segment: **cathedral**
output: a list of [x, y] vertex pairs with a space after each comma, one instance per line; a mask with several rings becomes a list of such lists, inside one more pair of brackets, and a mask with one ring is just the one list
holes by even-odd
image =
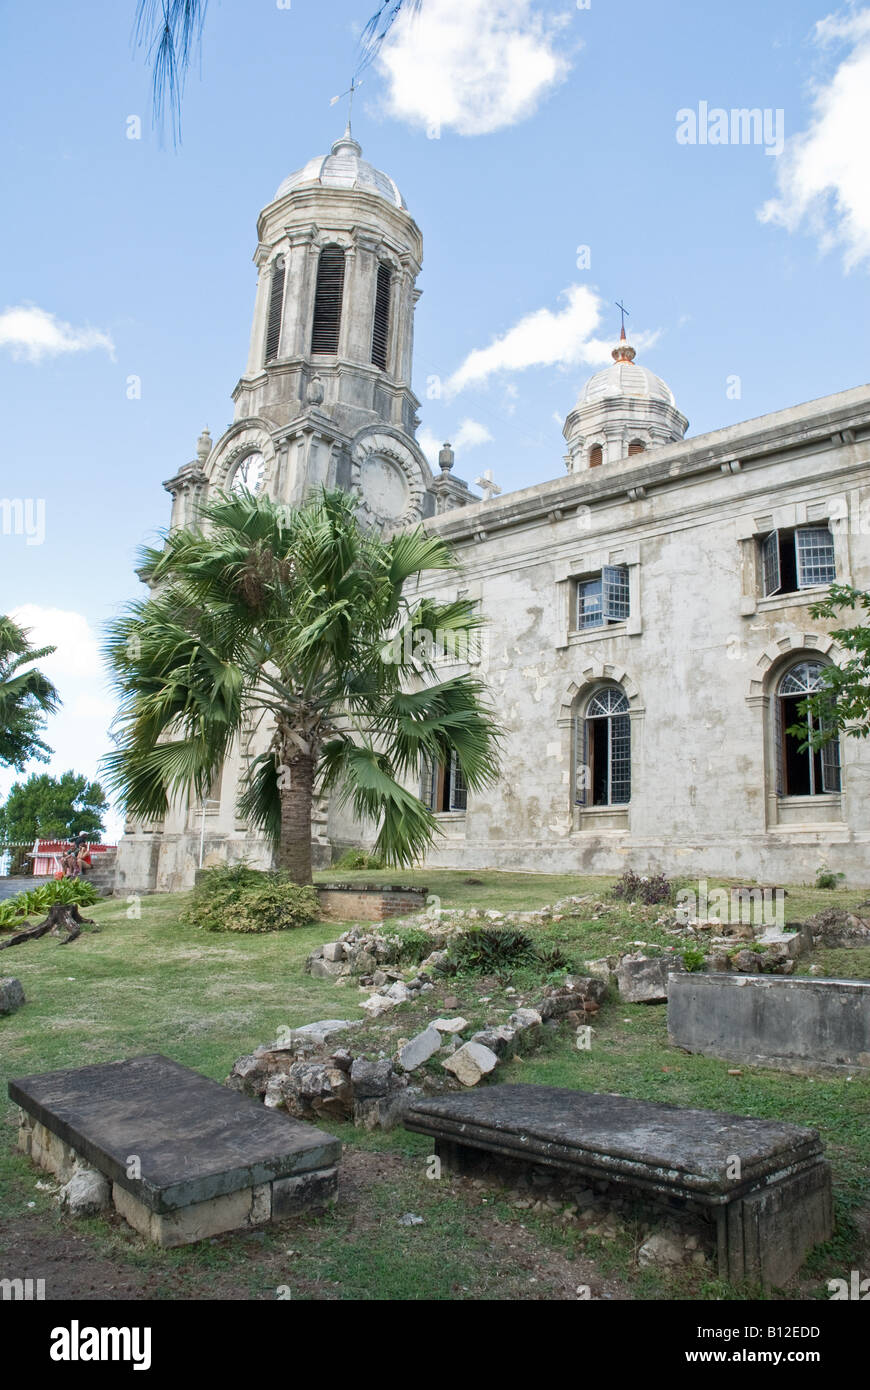
[[[870, 828], [864, 811], [870, 786], [870, 742], [845, 737], [809, 754], [789, 732], [801, 701], [845, 655], [810, 609], [833, 581], [870, 590], [870, 387], [860, 387], [689, 439], [688, 424], [667, 384], [641, 363], [623, 331], [611, 364], [585, 382], [564, 424], [566, 452], [553, 480], [509, 494], [479, 497], [453, 472], [454, 454], [445, 444], [434, 473], [416, 440], [419, 403], [412, 390], [413, 330], [423, 238], [394, 180], [367, 162], [349, 127], [331, 149], [285, 179], [258, 220], [257, 288], [248, 362], [234, 392], [235, 421], [217, 441], [202, 433], [194, 457], [164, 484], [172, 499], [171, 527], [193, 524], [210, 491], [245, 486], [294, 507], [320, 485], [352, 491], [363, 523], [389, 531], [422, 523], [448, 541], [462, 563], [461, 576], [432, 575], [429, 590], [441, 600], [469, 597], [487, 622], [476, 650], [438, 656], [445, 675], [474, 667], [486, 683], [504, 733], [501, 779], [485, 793], [467, 794], [456, 762], [421, 771], [420, 789], [442, 831], [428, 862], [434, 867], [615, 874], [623, 871], [733, 877], [764, 883], [811, 882], [823, 865], [855, 885], [870, 882]], [[266, 867], [272, 852], [236, 811], [238, 769], [261, 749], [253, 729], [238, 745], [203, 804], [173, 805], [162, 822], [128, 821], [119, 847], [116, 892], [127, 893], [188, 888], [198, 867], [242, 859]], [[312, 825], [316, 864], [326, 866], [346, 848], [371, 844], [375, 832], [321, 798]]]

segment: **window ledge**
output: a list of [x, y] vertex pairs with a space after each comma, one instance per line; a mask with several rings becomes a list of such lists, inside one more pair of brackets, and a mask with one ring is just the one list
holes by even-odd
[[465, 810], [457, 810], [459, 811], [441, 812], [432, 812], [438, 822], [464, 822], [467, 814]]
[[628, 625], [625, 621], [617, 623], [606, 623], [598, 627], [576, 630], [570, 630], [568, 634], [568, 646], [582, 645], [594, 640], [601, 640], [601, 638], [624, 635], [628, 630]]
[[629, 803], [620, 805], [584, 807], [574, 805], [573, 829], [577, 832], [589, 833], [594, 832], [610, 832], [620, 834], [626, 833], [629, 828]]
[[824, 597], [829, 591], [831, 586], [827, 584], [813, 586], [791, 593], [779, 594], [757, 599], [756, 611], [763, 612], [784, 608], [804, 607]]

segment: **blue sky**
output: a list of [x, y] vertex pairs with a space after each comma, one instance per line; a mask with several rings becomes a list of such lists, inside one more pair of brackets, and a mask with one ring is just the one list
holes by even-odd
[[[624, 296], [641, 361], [667, 379], [694, 435], [865, 382], [870, 220], [870, 7], [828, 8], [823, 0], [738, 0], [716, 6], [636, 1], [424, 0], [422, 20], [399, 25], [357, 96], [353, 126], [368, 159], [394, 176], [424, 234], [425, 258], [416, 328], [416, 377], [426, 445], [458, 437], [456, 472], [472, 481], [487, 468], [506, 491], [563, 474], [561, 427], [584, 379], [604, 361], [620, 320], [612, 302]], [[149, 73], [131, 43], [134, 0], [92, 0], [86, 4], [0, 4], [5, 215], [0, 220], [0, 364], [5, 430], [0, 497], [44, 500], [45, 538], [0, 534], [3, 610], [21, 612], [37, 633], [62, 642], [52, 668], [67, 705], [48, 730], [56, 769], [95, 772], [112, 706], [96, 650], [101, 623], [140, 588], [132, 570], [137, 546], [168, 521], [170, 499], [160, 484], [194, 455], [196, 437], [206, 422], [216, 439], [232, 417], [231, 391], [245, 364], [253, 303], [256, 217], [284, 177], [340, 134], [344, 115], [329, 99], [347, 86], [371, 0], [210, 0], [200, 60], [188, 78], [179, 148], [152, 130]], [[784, 152], [770, 156], [761, 144], [679, 144], [677, 112], [753, 107], [783, 113]], [[426, 396], [432, 375], [453, 386], [438, 401]], [[127, 139], [128, 117], [141, 117], [142, 139]], [[128, 377], [141, 378], [141, 399], [127, 399]], [[0, 795], [15, 780], [0, 773]]]

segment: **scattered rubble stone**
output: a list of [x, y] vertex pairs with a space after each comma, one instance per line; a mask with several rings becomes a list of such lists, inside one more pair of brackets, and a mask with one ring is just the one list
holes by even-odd
[[621, 960], [616, 972], [620, 996], [625, 1003], [665, 1003], [668, 996], [668, 977], [671, 972], [684, 970], [682, 959], [672, 954], [659, 957], [647, 957], [642, 955], [624, 956]]
[[25, 997], [22, 983], [15, 977], [2, 977], [0, 981], [0, 1015], [10, 1015], [25, 1003]]
[[399, 1052], [398, 1059], [400, 1066], [406, 1071], [412, 1071], [423, 1065], [431, 1057], [440, 1050], [442, 1041], [441, 1034], [434, 1026], [430, 1025], [422, 1032], [408, 1042]]
[[61, 1208], [76, 1217], [96, 1215], [111, 1205], [111, 1192], [109, 1182], [102, 1173], [87, 1164], [77, 1164], [69, 1181], [59, 1190], [58, 1199]]
[[498, 1058], [491, 1049], [477, 1042], [469, 1042], [460, 1048], [443, 1063], [444, 1068], [451, 1073], [466, 1087], [474, 1086], [497, 1065]]

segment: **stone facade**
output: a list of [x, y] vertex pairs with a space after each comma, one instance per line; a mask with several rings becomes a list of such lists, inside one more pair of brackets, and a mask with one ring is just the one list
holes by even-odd
[[[354, 490], [363, 519], [388, 530], [420, 521], [453, 544], [465, 568], [461, 578], [430, 584], [439, 598], [471, 597], [489, 623], [473, 667], [487, 682], [505, 734], [502, 775], [494, 788], [438, 813], [443, 837], [428, 862], [434, 867], [503, 868], [585, 873], [654, 872], [731, 875], [754, 881], [808, 881], [823, 863], [857, 883], [870, 878], [870, 830], [861, 810], [870, 789], [870, 746], [844, 738], [838, 753], [802, 761], [784, 731], [794, 719], [796, 688], [844, 656], [810, 608], [832, 580], [870, 589], [870, 387], [861, 387], [690, 439], [669, 387], [641, 364], [624, 337], [614, 351], [614, 364], [587, 381], [565, 425], [567, 476], [481, 502], [452, 474], [453, 452], [446, 446], [435, 478], [415, 441], [417, 401], [411, 389], [413, 313], [423, 240], [392, 180], [371, 167], [348, 132], [332, 150], [284, 182], [258, 222], [258, 285], [250, 359], [235, 392], [236, 422], [216, 444], [202, 435], [196, 459], [169, 481], [175, 525], [190, 524], [207, 490], [243, 479], [291, 505], [321, 482]], [[235, 788], [242, 762], [261, 749], [252, 734], [230, 760], [206, 807], [175, 807], [162, 824], [130, 824], [119, 851], [119, 892], [188, 887], [201, 854], [204, 865], [242, 857], [266, 866], [271, 854], [235, 815]], [[331, 247], [344, 251], [342, 316], [332, 355], [311, 351], [322, 254]], [[320, 803], [313, 828], [316, 862], [373, 838], [337, 806]], [[374, 362], [382, 277], [390, 278], [389, 326]], [[463, 669], [444, 658], [444, 676]]]

